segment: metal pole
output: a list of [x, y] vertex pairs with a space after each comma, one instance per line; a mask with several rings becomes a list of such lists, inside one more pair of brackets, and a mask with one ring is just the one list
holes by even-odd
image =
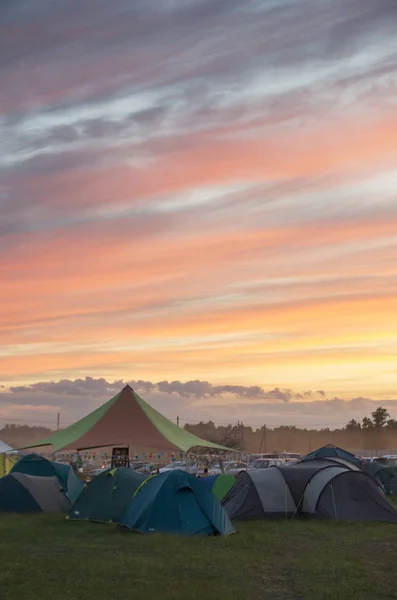
[[179, 428], [179, 416], [177, 416], [177, 425]]
[[60, 423], [60, 413], [58, 413], [57, 416], [57, 431], [59, 431]]
[[334, 509], [335, 516], [335, 520], [337, 520], [337, 515], [335, 499], [333, 487], [333, 485], [331, 482], [331, 487], [332, 497]]

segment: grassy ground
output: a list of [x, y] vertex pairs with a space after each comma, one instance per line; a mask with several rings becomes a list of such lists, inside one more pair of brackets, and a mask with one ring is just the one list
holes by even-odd
[[397, 548], [397, 526], [381, 524], [347, 524], [315, 521], [305, 522], [258, 522], [239, 525], [237, 534], [227, 538], [190, 539], [169, 536], [151, 535], [143, 536], [118, 532], [113, 526], [67, 521], [61, 518], [22, 516], [0, 517], [0, 600], [155, 600], [268, 600], [368, 600], [397, 598], [394, 573]]

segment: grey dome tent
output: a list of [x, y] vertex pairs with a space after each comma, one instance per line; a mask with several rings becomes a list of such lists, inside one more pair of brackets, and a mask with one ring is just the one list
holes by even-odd
[[343, 466], [349, 470], [361, 471], [362, 469], [357, 465], [344, 458], [339, 457], [335, 457], [315, 458], [307, 459], [298, 461], [296, 464], [304, 463], [309, 464], [313, 464], [314, 460], [316, 465], [319, 461], [322, 462], [326, 461], [326, 463], [333, 463], [338, 465]]
[[21, 473], [11, 473], [0, 479], [0, 512], [15, 513], [47, 513], [68, 512], [71, 506], [60, 485], [57, 477], [38, 477]]
[[332, 460], [313, 460], [289, 466], [279, 467], [274, 466], [263, 470], [242, 472], [238, 475], [236, 483], [223, 500], [222, 504], [231, 519], [274, 518], [291, 518], [299, 516], [310, 516], [355, 521], [384, 521], [397, 523], [397, 511], [388, 501], [378, 484], [359, 469], [349, 468]]
[[36, 453], [32, 453], [21, 457], [19, 461], [12, 467], [10, 473], [23, 473], [39, 477], [57, 477], [60, 484], [71, 503], [73, 505], [84, 489], [83, 484], [73, 470], [72, 465], [53, 462], [48, 460], [44, 457]]
[[241, 471], [236, 478], [236, 482], [223, 499], [222, 504], [226, 512], [231, 519], [280, 518], [292, 518], [297, 510], [296, 504], [284, 477], [280, 470], [276, 467], [271, 467], [266, 469], [261, 469], [246, 471]]

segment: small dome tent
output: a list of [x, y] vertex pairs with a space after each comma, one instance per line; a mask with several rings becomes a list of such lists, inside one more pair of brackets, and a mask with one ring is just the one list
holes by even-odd
[[96, 476], [87, 486], [74, 505], [68, 517], [70, 520], [86, 520], [110, 523], [120, 523], [121, 518], [126, 508], [131, 501], [136, 491], [145, 480], [145, 476], [127, 467], [122, 467], [103, 472]]
[[39, 477], [28, 475], [21, 473], [11, 473], [0, 479], [0, 512], [15, 513], [33, 513], [42, 512], [47, 514], [61, 512], [68, 512], [70, 509], [70, 503], [60, 485], [57, 477]]
[[41, 455], [34, 453], [23, 455], [20, 459], [11, 469], [10, 473], [22, 473], [39, 477], [51, 477], [56, 476], [69, 499], [72, 506], [85, 487], [69, 464], [64, 464], [50, 461]]
[[264, 469], [260, 469], [245, 471], [241, 471], [237, 477], [235, 485], [231, 488], [222, 501], [222, 505], [231, 519], [250, 519], [265, 518], [269, 519], [280, 518], [292, 518], [297, 510], [296, 504], [289, 488], [282, 474], [278, 468], [274, 467]]
[[163, 532], [188, 535], [227, 535], [235, 532], [234, 528], [222, 507], [211, 491], [193, 476], [183, 471], [176, 469], [149, 478], [138, 490], [125, 512], [120, 523], [127, 528], [143, 533], [152, 532]]

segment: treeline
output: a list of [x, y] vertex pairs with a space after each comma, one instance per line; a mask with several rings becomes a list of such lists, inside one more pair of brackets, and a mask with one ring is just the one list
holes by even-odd
[[14, 424], [6, 424], [3, 429], [0, 429], [0, 440], [5, 443], [15, 448], [21, 447], [21, 446], [33, 443], [52, 434], [54, 432], [48, 428], [42, 427]]
[[361, 423], [352, 419], [344, 428], [331, 430], [330, 428], [314, 429], [299, 428], [295, 426], [283, 426], [272, 428], [265, 427], [255, 430], [240, 423], [236, 426], [217, 426], [212, 422], [193, 424], [188, 424], [184, 427], [192, 433], [206, 439], [227, 445], [227, 441], [233, 432], [238, 441], [236, 445], [239, 449], [248, 453], [264, 453], [288, 451], [306, 454], [317, 448], [329, 444], [333, 444], [351, 450], [384, 450], [397, 448], [397, 421], [391, 418], [386, 409], [379, 407], [368, 417], [364, 417]]
[[[349, 421], [344, 428], [332, 430], [328, 428], [316, 429], [299, 428], [293, 425], [270, 428], [266, 427], [256, 430], [239, 422], [236, 426], [217, 426], [212, 422], [192, 424], [186, 424], [185, 429], [202, 438], [249, 453], [264, 453], [288, 451], [292, 452], [307, 453], [317, 448], [329, 444], [333, 444], [351, 450], [384, 450], [397, 448], [397, 421], [391, 418], [386, 409], [379, 407], [369, 416], [364, 417], [361, 422], [354, 420]], [[0, 432], [0, 440], [16, 448], [27, 444], [31, 444], [52, 434], [53, 430], [43, 427], [13, 424], [7, 424]], [[151, 450], [142, 447], [147, 453]]]

